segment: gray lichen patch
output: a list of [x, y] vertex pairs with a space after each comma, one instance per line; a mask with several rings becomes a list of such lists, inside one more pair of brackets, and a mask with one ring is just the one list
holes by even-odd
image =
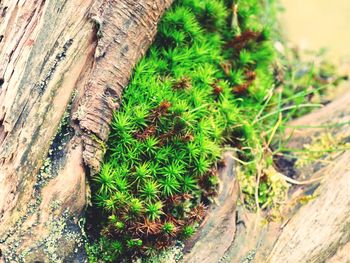
[[[75, 259], [76, 262], [85, 262], [77, 260], [85, 258], [83, 242], [80, 231], [79, 227], [75, 224], [76, 219], [70, 217], [70, 216], [67, 210], [63, 215], [58, 218], [54, 218], [45, 224], [50, 233], [50, 235], [36, 243], [35, 245], [23, 252], [19, 255], [19, 259], [25, 262], [30, 262], [38, 260], [43, 260], [43, 258], [45, 262], [66, 262], [67, 258]], [[73, 253], [66, 254], [66, 251], [73, 251]], [[37, 251], [42, 251], [42, 256], [41, 253], [37, 255]], [[63, 251], [62, 246], [66, 247]], [[73, 260], [68, 262], [74, 262]]]
[[57, 129], [57, 132], [54, 138], [52, 139], [47, 157], [43, 159], [45, 159], [43, 164], [37, 177], [37, 181], [35, 187], [37, 191], [47, 184], [48, 181], [56, 176], [60, 166], [65, 153], [65, 147], [70, 140], [74, 134], [74, 129], [70, 126], [69, 122], [71, 117], [71, 107], [76, 95], [75, 91], [72, 96], [65, 112], [64, 113], [60, 123]]
[[[0, 245], [5, 262], [62, 262], [68, 258], [80, 258], [79, 262], [84, 262], [85, 255], [80, 226], [77, 225], [78, 220], [69, 213], [68, 209], [62, 214], [62, 205], [58, 200], [51, 201], [49, 207], [42, 207], [42, 190], [53, 179], [58, 175], [58, 172], [65, 162], [65, 156], [66, 146], [74, 134], [74, 130], [70, 125], [71, 105], [75, 97], [74, 93], [57, 130], [57, 133], [51, 142], [48, 154], [44, 159], [43, 164], [36, 178], [31, 200], [27, 207], [26, 212], [7, 233], [0, 241]], [[27, 240], [32, 236], [43, 237], [41, 240]], [[44, 221], [42, 217], [47, 217]], [[68, 255], [69, 251], [74, 251]], [[68, 262], [74, 262], [73, 259]]]
[[[78, 223], [78, 219], [70, 215], [68, 209], [62, 214], [58, 216], [54, 216], [56, 210], [60, 208], [61, 204], [55, 201], [50, 204], [49, 210], [50, 216], [48, 220], [42, 225], [45, 230], [34, 228], [39, 224], [39, 220], [26, 229], [24, 225], [19, 225], [17, 229], [17, 235], [10, 235], [7, 239], [5, 244], [7, 248], [2, 251], [5, 262], [86, 262], [86, 257], [84, 247], [84, 243], [81, 232], [81, 228]], [[43, 238], [39, 240], [18, 239], [18, 237], [30, 237], [33, 232], [34, 230], [38, 235], [37, 231], [43, 231], [42, 234]], [[30, 243], [25, 250], [20, 250], [23, 243]], [[22, 219], [28, 219], [27, 217]]]

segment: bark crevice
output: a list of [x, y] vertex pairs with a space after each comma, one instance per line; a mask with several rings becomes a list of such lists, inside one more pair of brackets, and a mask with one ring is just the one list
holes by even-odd
[[[109, 127], [113, 111], [120, 105], [122, 90], [127, 84], [134, 66], [151, 43], [156, 32], [156, 26], [159, 18], [172, 1], [168, 0], [147, 1], [121, 0], [100, 1], [90, 0], [43, 1], [29, 0], [24, 3], [19, 1], [5, 0], [0, 2], [0, 10], [5, 10], [0, 17], [0, 57], [0, 76], [2, 80], [0, 87], [0, 245], [4, 261], [27, 262], [37, 261], [49, 262], [83, 258], [81, 232], [78, 223], [87, 201], [87, 176], [97, 173], [105, 150], [104, 144], [108, 137]], [[78, 253], [73, 252], [78, 248]]]

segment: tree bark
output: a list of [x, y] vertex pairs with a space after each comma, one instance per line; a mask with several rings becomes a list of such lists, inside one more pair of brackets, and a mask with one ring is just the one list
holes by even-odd
[[3, 262], [39, 262], [84, 261], [82, 234], [79, 224], [89, 194], [86, 177], [98, 172], [108, 136], [112, 113], [119, 105], [123, 89], [127, 84], [133, 68], [152, 42], [156, 31], [157, 22], [166, 8], [171, 4], [172, 0], [32, 0], [23, 1], [0, 0], [0, 200], [0, 246]]

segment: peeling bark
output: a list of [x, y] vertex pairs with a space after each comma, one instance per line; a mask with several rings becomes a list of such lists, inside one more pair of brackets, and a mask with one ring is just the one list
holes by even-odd
[[63, 260], [82, 262], [84, 257], [81, 230], [78, 223], [85, 206], [87, 189], [86, 176], [95, 174], [99, 170], [99, 166], [104, 150], [104, 144], [107, 139], [113, 110], [118, 107], [122, 93], [122, 89], [126, 86], [134, 66], [150, 45], [156, 32], [157, 22], [166, 8], [171, 4], [172, 0], [111, 0], [107, 1], [89, 0], [32, 0], [24, 1], [2, 0], [0, 4], [0, 96], [0, 248], [3, 255], [2, 260], [9, 262], [59, 262]]

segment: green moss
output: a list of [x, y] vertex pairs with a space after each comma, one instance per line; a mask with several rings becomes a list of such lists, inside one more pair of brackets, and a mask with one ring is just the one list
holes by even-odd
[[[164, 16], [159, 26], [159, 32], [156, 40], [145, 57], [139, 63], [134, 72], [133, 78], [125, 91], [121, 109], [114, 114], [108, 152], [101, 172], [94, 180], [95, 202], [110, 218], [102, 230], [102, 238], [90, 252], [105, 261], [113, 261], [120, 255], [129, 257], [146, 253], [148, 249], [168, 247], [177, 238], [187, 238], [192, 235], [201, 216], [192, 213], [215, 194], [218, 181], [215, 174], [215, 167], [220, 158], [225, 140], [235, 133], [242, 133], [248, 141], [255, 142], [253, 128], [250, 121], [258, 112], [268, 89], [270, 89], [273, 79], [269, 66], [274, 56], [270, 41], [261, 37], [264, 25], [259, 22], [259, 13], [263, 12], [259, 1], [246, 1], [239, 12], [240, 32], [246, 32], [242, 38], [236, 35], [237, 29], [230, 27], [231, 11], [230, 4], [219, 0], [202, 1], [196, 0], [177, 1]], [[119, 249], [112, 250], [113, 240], [117, 240]], [[239, 92], [235, 91], [239, 85], [245, 86]]]
[[[281, 121], [278, 117], [287, 101], [283, 101], [294, 88], [289, 86], [284, 92], [276, 92], [279, 82], [278, 73], [272, 65], [275, 61], [275, 50], [272, 43], [274, 0], [252, 0], [238, 1], [238, 13], [233, 13], [232, 2], [220, 0], [178, 0], [163, 17], [156, 40], [146, 55], [136, 67], [131, 82], [125, 91], [121, 107], [114, 115], [108, 149], [101, 172], [93, 180], [94, 202], [106, 220], [102, 222], [101, 237], [88, 250], [90, 262], [112, 262], [141, 255], [149, 255], [153, 251], [171, 246], [178, 239], [190, 237], [203, 217], [205, 204], [215, 196], [218, 183], [215, 171], [223, 150], [228, 145], [236, 147], [239, 160], [244, 165], [244, 175], [246, 199], [248, 203], [255, 203], [256, 175], [268, 170], [273, 163], [268, 147], [275, 142], [274, 137], [282, 128], [285, 118]], [[270, 185], [271, 180], [260, 180], [258, 191], [258, 205], [263, 205], [282, 191]]]

